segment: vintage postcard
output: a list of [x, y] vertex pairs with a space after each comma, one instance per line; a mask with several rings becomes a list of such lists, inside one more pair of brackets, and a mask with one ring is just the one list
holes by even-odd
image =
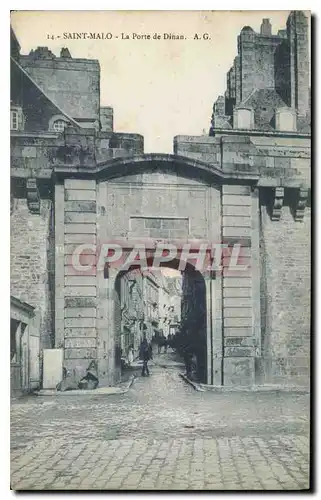
[[310, 11], [12, 11], [11, 16], [11, 202], [10, 207], [11, 229], [11, 490], [199, 491], [310, 490], [310, 308], [311, 144]]

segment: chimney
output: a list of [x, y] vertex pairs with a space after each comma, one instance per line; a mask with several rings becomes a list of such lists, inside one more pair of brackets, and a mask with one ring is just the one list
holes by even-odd
[[272, 32], [272, 26], [270, 22], [270, 19], [266, 18], [265, 17], [262, 21], [260, 33], [265, 36], [271, 36]]
[[104, 132], [113, 132], [113, 108], [111, 107], [104, 106], [100, 107], [100, 115], [101, 131]]
[[64, 48], [61, 49], [60, 56], [62, 58], [71, 58], [71, 55], [69, 49], [64, 47]]

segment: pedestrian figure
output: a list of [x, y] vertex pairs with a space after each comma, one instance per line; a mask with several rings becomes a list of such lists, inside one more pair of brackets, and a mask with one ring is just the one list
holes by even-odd
[[158, 354], [161, 354], [162, 350], [162, 347], [164, 347], [164, 351], [166, 354], [167, 350], [167, 340], [164, 334], [162, 332], [158, 338]]
[[152, 349], [151, 345], [147, 342], [146, 334], [144, 334], [144, 337], [141, 343], [140, 348], [140, 359], [143, 360], [142, 376], [145, 376], [145, 371], [147, 376], [149, 376], [148, 361], [153, 358], [152, 357]]
[[190, 380], [192, 376], [192, 354], [187, 348], [184, 352], [184, 359], [186, 370], [186, 375]]
[[128, 354], [128, 364], [129, 366], [133, 363], [134, 359], [134, 349], [132, 343], [129, 347]]
[[164, 341], [164, 353], [167, 354], [168, 342], [168, 340], [165, 336]]

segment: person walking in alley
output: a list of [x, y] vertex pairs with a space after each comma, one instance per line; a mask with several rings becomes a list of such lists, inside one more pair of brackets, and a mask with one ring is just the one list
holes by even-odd
[[142, 341], [140, 345], [140, 359], [143, 360], [142, 376], [145, 376], [145, 371], [147, 376], [149, 376], [149, 374], [148, 361], [153, 358], [152, 353], [152, 349], [151, 345], [150, 345], [147, 340], [146, 335], [144, 332], [144, 336]]
[[132, 344], [129, 346], [128, 353], [128, 357], [127, 362], [130, 367], [134, 360], [134, 346]]

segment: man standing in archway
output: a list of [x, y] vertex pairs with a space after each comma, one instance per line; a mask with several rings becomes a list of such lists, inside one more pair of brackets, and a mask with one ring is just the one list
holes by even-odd
[[140, 345], [140, 359], [143, 360], [142, 376], [145, 376], [145, 372], [148, 377], [150, 375], [148, 365], [148, 361], [153, 358], [152, 353], [152, 348], [150, 342], [149, 344], [146, 337], [146, 333], [144, 333], [144, 336], [142, 341]]

